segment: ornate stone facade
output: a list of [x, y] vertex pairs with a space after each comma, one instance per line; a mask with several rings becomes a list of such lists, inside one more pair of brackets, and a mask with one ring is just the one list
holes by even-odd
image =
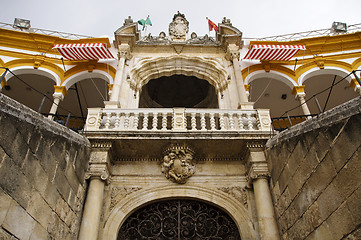
[[[194, 32], [189, 35], [189, 24], [184, 14], [178, 12], [173, 18], [167, 33], [141, 35], [137, 23], [129, 16], [115, 33], [115, 39], [112, 43], [106, 38], [81, 39], [86, 43], [100, 42], [111, 49], [115, 61], [64, 61], [65, 71], [57, 55], [47, 50], [52, 48], [54, 42], [75, 41], [39, 34], [34, 38], [29, 38], [33, 33], [1, 29], [0, 34], [6, 35], [7, 43], [0, 42], [1, 47], [10, 49], [2, 51], [0, 64], [5, 68], [1, 73], [3, 92], [13, 93], [16, 88], [16, 75], [46, 78], [54, 84], [54, 101], [50, 113], [52, 117], [61, 111], [58, 105], [77, 102], [66, 91], [81, 80], [89, 80], [91, 87], [96, 86], [101, 96], [87, 112], [88, 116], [81, 136], [36, 114], [35, 118], [21, 107], [2, 107], [1, 126], [4, 130], [0, 153], [0, 237], [23, 239], [43, 239], [116, 240], [120, 229], [126, 225], [130, 231], [133, 226], [124, 224], [137, 210], [156, 206], [154, 212], [166, 209], [162, 203], [174, 200], [172, 209], [177, 217], [171, 232], [180, 232], [184, 222], [190, 230], [200, 226], [208, 231], [213, 231], [212, 224], [216, 219], [208, 215], [206, 221], [196, 224], [199, 215], [186, 213], [194, 220], [181, 221], [181, 211], [193, 211], [188, 204], [180, 205], [181, 200], [192, 202], [192, 206], [212, 205], [212, 209], [222, 210], [234, 223], [241, 239], [279, 239], [276, 217], [284, 239], [305, 239], [309, 236], [331, 238], [323, 231], [339, 220], [340, 211], [347, 213], [342, 216], [346, 223], [331, 232], [340, 239], [357, 235], [357, 229], [348, 226], [359, 226], [357, 211], [358, 182], [352, 177], [357, 170], [358, 139], [348, 127], [357, 120], [345, 120], [345, 126], [336, 125], [333, 131], [342, 128], [329, 147], [323, 144], [332, 134], [325, 137], [317, 132], [301, 140], [277, 142], [276, 150], [269, 150], [269, 158], [264, 157], [264, 145], [273, 133], [270, 111], [249, 101], [254, 97], [251, 81], [270, 79], [268, 91], [284, 85], [293, 88], [305, 114], [313, 110], [306, 107], [305, 81], [312, 82], [312, 78], [326, 73], [343, 75], [360, 68], [360, 60], [358, 51], [361, 47], [358, 34], [321, 37], [317, 39], [303, 39], [306, 49], [304, 61], [263, 61], [259, 63], [242, 61], [250, 44], [263, 44], [259, 41], [250, 43], [242, 40], [242, 34], [226, 17], [218, 24], [219, 30], [214, 36], [199, 36]], [[340, 193], [343, 199], [333, 210], [323, 202]], [[359, 92], [358, 75], [345, 78], [351, 84], [349, 88]], [[37, 124], [54, 127], [57, 133], [39, 133]], [[14, 116], [26, 119], [20, 122], [34, 121], [34, 126], [24, 129]], [[141, 221], [146, 232], [151, 229], [150, 225], [162, 222], [152, 218], [152, 221]], [[307, 209], [302, 209], [302, 216], [296, 217], [295, 209], [303, 206], [307, 197]], [[326, 186], [320, 189], [317, 175], [325, 181], [331, 176]], [[347, 157], [342, 157], [335, 145], [350, 152]], [[353, 187], [343, 189], [344, 175]], [[90, 91], [83, 92], [93, 100], [96, 96]], [[266, 92], [261, 100], [274, 94]], [[19, 218], [22, 222], [21, 229], [16, 224]], [[41, 55], [35, 54], [40, 50], [35, 46], [41, 46]], [[8, 110], [14, 114], [9, 121]], [[266, 101], [273, 105], [279, 101]], [[333, 169], [338, 166], [340, 175]], [[310, 163], [317, 167], [309, 169]], [[279, 110], [278, 104], [272, 111]], [[10, 145], [8, 139], [15, 139]], [[327, 150], [329, 154], [320, 154]]]

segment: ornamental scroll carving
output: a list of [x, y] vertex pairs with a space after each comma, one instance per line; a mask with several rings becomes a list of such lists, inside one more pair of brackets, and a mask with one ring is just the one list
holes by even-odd
[[182, 184], [186, 183], [187, 179], [193, 175], [195, 171], [195, 167], [193, 162], [193, 158], [194, 152], [189, 148], [185, 146], [170, 146], [164, 153], [163, 161], [162, 166], [162, 172], [165, 174], [166, 178], [171, 180], [177, 183]]
[[232, 196], [242, 203], [247, 209], [248, 206], [247, 195], [247, 191], [245, 188], [239, 187], [221, 187], [217, 189], [220, 190]]
[[111, 190], [111, 196], [110, 209], [113, 209], [120, 200], [134, 192], [135, 192], [142, 189], [141, 187], [126, 187], [120, 186], [122, 187], [113, 186]]

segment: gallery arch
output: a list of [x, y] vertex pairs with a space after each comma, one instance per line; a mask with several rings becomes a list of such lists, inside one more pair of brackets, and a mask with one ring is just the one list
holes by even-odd
[[[307, 98], [313, 98], [311, 97], [320, 92], [322, 92], [317, 96], [317, 100], [323, 112], [332, 108], [350, 100], [358, 96], [358, 95], [350, 85], [349, 79], [343, 79], [346, 75], [345, 73], [335, 72], [330, 72], [319, 70], [317, 74], [308, 78], [304, 81], [305, 91]], [[311, 113], [318, 114], [319, 110], [316, 101], [312, 99], [306, 103], [308, 104]], [[333, 83], [338, 85], [333, 86], [331, 91], [331, 89], [324, 91], [325, 89], [330, 88]]]
[[[293, 87], [297, 85], [295, 81], [289, 77], [284, 74], [279, 73], [275, 71], [267, 72], [262, 71], [258, 71], [248, 76], [247, 78], [247, 82], [249, 85], [249, 96], [250, 102], [255, 102], [255, 108], [270, 109], [271, 117], [278, 117], [283, 114], [285, 109], [290, 109], [300, 104], [294, 97], [291, 92], [292, 92]], [[302, 109], [296, 109], [289, 114], [295, 115], [302, 115]]]
[[12, 73], [8, 73], [6, 77], [7, 80], [6, 85], [3, 89], [2, 93], [29, 107], [35, 111], [39, 111], [46, 114], [49, 113], [50, 108], [52, 104], [51, 100], [53, 99], [52, 95], [54, 91], [54, 79], [49, 78], [49, 75], [45, 73], [40, 70], [28, 69], [23, 69], [21, 70], [16, 70], [12, 71], [15, 75], [15, 77]]

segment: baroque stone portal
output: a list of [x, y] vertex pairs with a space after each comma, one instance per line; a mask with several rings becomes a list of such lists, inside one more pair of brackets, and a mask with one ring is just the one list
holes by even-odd
[[180, 146], [172, 146], [167, 149], [164, 153], [163, 161], [162, 166], [162, 171], [168, 179], [180, 184], [184, 184], [188, 178], [192, 176], [195, 171], [195, 167], [193, 163], [193, 156], [194, 152], [189, 148], [185, 146]]

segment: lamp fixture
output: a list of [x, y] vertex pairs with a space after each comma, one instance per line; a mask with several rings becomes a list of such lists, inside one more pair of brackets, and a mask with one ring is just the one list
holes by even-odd
[[347, 32], [347, 25], [346, 23], [338, 22], [333, 22], [332, 27], [333, 31], [336, 32]]
[[30, 27], [30, 20], [21, 19], [19, 18], [15, 18], [13, 26], [15, 28], [20, 28], [21, 30], [26, 29], [26, 30], [30, 29], [31, 25]]

